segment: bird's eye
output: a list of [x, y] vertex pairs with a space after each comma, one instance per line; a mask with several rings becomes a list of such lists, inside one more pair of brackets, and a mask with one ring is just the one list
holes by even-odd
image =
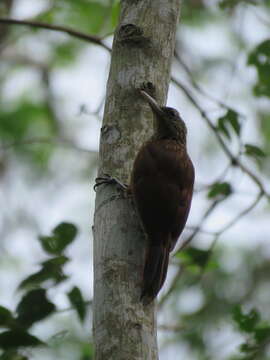
[[167, 108], [167, 111], [168, 115], [173, 116], [177, 116], [177, 111], [175, 109], [171, 108]]

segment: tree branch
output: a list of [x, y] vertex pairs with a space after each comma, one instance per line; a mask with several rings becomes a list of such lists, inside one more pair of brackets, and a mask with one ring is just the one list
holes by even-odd
[[[201, 227], [205, 220], [206, 220], [216, 207], [221, 201], [222, 200], [216, 200], [212, 202], [209, 207], [205, 212], [200, 223], [196, 226], [193, 232], [182, 244], [176, 252], [179, 252], [183, 250], [193, 239], [200, 231], [201, 229]], [[214, 232], [213, 235], [215, 235]]]
[[[213, 202], [205, 212], [199, 225], [194, 228], [194, 230], [190, 236], [184, 241], [180, 247], [175, 253], [179, 252], [185, 248], [200, 231], [201, 227], [202, 224], [220, 202], [221, 201], [217, 200]], [[160, 310], [171, 294], [174, 290], [180, 278], [184, 271], [184, 266], [182, 265], [180, 266], [179, 266], [178, 270], [174, 277], [168, 290], [163, 296], [160, 300], [158, 304], [158, 309]], [[216, 236], [218, 235], [214, 234], [212, 234]]]
[[263, 192], [259, 192], [259, 193], [255, 199], [249, 206], [242, 211], [232, 220], [220, 230], [215, 234], [220, 235], [226, 231], [230, 228], [243, 217], [253, 210], [259, 202], [263, 196], [264, 195]]
[[187, 87], [184, 85], [174, 77], [172, 77], [172, 81], [175, 85], [181, 89], [190, 101], [200, 113], [202, 117], [206, 122], [209, 127], [212, 131], [217, 139], [221, 147], [225, 153], [231, 161], [232, 165], [237, 166], [252, 179], [253, 182], [257, 185], [259, 189], [263, 194], [269, 198], [269, 194], [265, 190], [263, 185], [259, 178], [240, 161], [240, 159], [233, 155], [233, 154], [225, 142], [220, 134], [217, 130], [215, 126], [195, 99]]
[[79, 39], [85, 41], [99, 45], [105, 49], [109, 52], [111, 52], [111, 50], [99, 37], [80, 32], [76, 30], [72, 29], [68, 27], [57, 25], [53, 25], [36, 21], [20, 20], [8, 18], [0, 18], [0, 22], [1, 24], [12, 25], [16, 25], [27, 26], [35, 28], [44, 29], [65, 33], [69, 35]]
[[[229, 109], [231, 109], [231, 107], [229, 106], [224, 102], [218, 99], [207, 92], [195, 81], [192, 73], [189, 68], [180, 56], [178, 52], [176, 50], [175, 52], [175, 58], [184, 70], [188, 77], [193, 87], [203, 96], [207, 98], [213, 102], [217, 104], [221, 107], [228, 110]], [[243, 116], [242, 114], [239, 115]]]
[[97, 152], [96, 151], [80, 147], [73, 143], [69, 140], [57, 138], [43, 137], [34, 137], [32, 138], [24, 139], [7, 143], [1, 146], [0, 147], [0, 151], [5, 151], [17, 146], [31, 145], [42, 144], [52, 144], [59, 145], [70, 148], [77, 151], [92, 154], [97, 154]]

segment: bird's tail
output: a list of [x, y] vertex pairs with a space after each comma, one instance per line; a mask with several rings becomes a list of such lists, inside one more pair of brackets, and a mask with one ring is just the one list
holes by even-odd
[[143, 279], [143, 283], [141, 296], [141, 300], [146, 304], [152, 302], [157, 295], [163, 284], [166, 278], [168, 266], [169, 258], [169, 247], [160, 246], [156, 246], [150, 245], [147, 253], [144, 268]]

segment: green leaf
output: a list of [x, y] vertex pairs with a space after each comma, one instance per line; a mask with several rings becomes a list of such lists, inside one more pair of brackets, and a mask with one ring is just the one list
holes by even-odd
[[181, 21], [185, 23], [187, 25], [194, 27], [200, 27], [208, 23], [213, 22], [215, 17], [213, 13], [210, 9], [205, 3], [201, 1], [192, 2], [186, 2], [184, 1], [181, 6]]
[[189, 331], [185, 332], [185, 330], [182, 335], [181, 334], [182, 339], [186, 341], [197, 349], [199, 350], [203, 350], [205, 345], [202, 337], [200, 333], [195, 329], [190, 328]]
[[41, 270], [29, 276], [25, 279], [23, 280], [19, 286], [20, 289], [40, 285], [44, 282], [48, 280], [52, 280], [57, 284], [65, 280], [68, 277], [64, 274], [63, 273], [62, 268], [69, 260], [69, 258], [64, 256], [60, 256], [53, 258], [46, 261], [41, 264], [42, 268]]
[[81, 348], [80, 360], [89, 360], [94, 359], [94, 348], [92, 344], [86, 343], [82, 343]]
[[15, 321], [11, 312], [6, 308], [2, 306], [0, 306], [0, 327], [4, 327], [9, 328], [13, 326]]
[[74, 64], [76, 57], [80, 54], [80, 50], [82, 47], [82, 43], [77, 41], [73, 39], [68, 39], [68, 41], [63, 42], [55, 44], [52, 54], [53, 57], [51, 63], [50, 63], [53, 67], [57, 66], [61, 67], [70, 65]]
[[253, 353], [256, 349], [257, 350], [258, 347], [256, 345], [247, 343], [244, 343], [240, 345], [240, 351], [247, 354], [249, 353]]
[[45, 318], [55, 311], [55, 305], [48, 300], [46, 294], [46, 290], [41, 288], [35, 289], [28, 292], [22, 299], [18, 305], [16, 310], [18, 314], [17, 321], [24, 327], [28, 328], [34, 323], [39, 321]]
[[36, 104], [27, 99], [22, 98], [17, 104], [13, 104], [12, 108], [6, 107], [0, 108], [0, 137], [2, 144], [12, 144], [12, 149], [16, 154], [18, 156], [28, 160], [35, 165], [38, 170], [47, 170], [47, 165], [54, 148], [52, 144], [43, 143], [39, 139], [42, 133], [42, 137], [51, 137], [55, 136], [58, 130], [58, 126], [51, 114], [46, 103], [40, 103]]
[[120, 1], [118, 0], [117, 1], [116, 0], [112, 6], [111, 13], [111, 24], [113, 30], [117, 25], [119, 20], [120, 8]]
[[249, 313], [245, 314], [243, 313], [241, 308], [240, 305], [238, 305], [234, 307], [233, 312], [233, 318], [234, 320], [238, 325], [241, 331], [245, 332], [250, 333], [255, 331], [255, 328], [260, 319], [259, 313], [258, 313], [256, 309], [252, 309]]
[[257, 72], [258, 76], [258, 80], [254, 87], [254, 92], [256, 96], [265, 96], [270, 97], [270, 79], [269, 75], [270, 71], [270, 39], [267, 39], [258, 45], [249, 55], [248, 60], [248, 64], [256, 67]]
[[248, 63], [249, 65], [253, 65], [259, 68], [264, 65], [268, 63], [270, 55], [270, 39], [267, 39], [260, 43], [249, 55], [248, 59]]
[[229, 139], [231, 138], [230, 135], [230, 133], [227, 128], [225, 124], [226, 124], [226, 121], [222, 118], [221, 117], [218, 121], [218, 127], [217, 129], [221, 132]]
[[263, 327], [259, 327], [255, 329], [255, 333], [254, 336], [257, 343], [261, 343], [267, 341], [265, 340], [270, 339], [270, 326], [265, 326]]
[[58, 0], [53, 7], [48, 11], [43, 12], [39, 17], [39, 20], [52, 23], [58, 23], [83, 31], [87, 33], [96, 34], [112, 32], [115, 26], [116, 14], [112, 14], [117, 9], [119, 12], [119, 1], [105, 0], [101, 1], [77, 0]]
[[11, 330], [3, 332], [0, 335], [0, 348], [5, 349], [3, 350], [21, 347], [27, 347], [31, 346], [32, 347], [37, 346], [45, 344], [44, 343], [36, 337], [31, 335], [27, 332], [23, 330], [17, 330]]
[[240, 123], [238, 119], [238, 114], [233, 110], [229, 109], [226, 114], [222, 117], [218, 119], [218, 124], [217, 129], [222, 133], [229, 139], [231, 139], [231, 135], [230, 133], [231, 129], [234, 130], [235, 134], [239, 137], [241, 129], [241, 127]]
[[238, 5], [239, 4], [244, 2], [245, 3], [253, 5], [258, 5], [257, 1], [253, 0], [223, 0], [219, 2], [219, 7], [222, 9], [231, 9]]
[[15, 350], [9, 350], [5, 351], [0, 357], [0, 360], [26, 360], [29, 359], [25, 356], [20, 354]]
[[264, 151], [262, 149], [255, 145], [249, 144], [245, 144], [245, 154], [249, 156], [257, 158], [261, 158], [266, 157], [266, 155]]
[[221, 196], [225, 198], [232, 194], [232, 189], [231, 185], [227, 182], [223, 182], [221, 183], [216, 183], [212, 185], [208, 193], [208, 198], [216, 198], [217, 196]]
[[85, 303], [80, 290], [79, 288], [75, 286], [68, 294], [68, 297], [70, 302], [72, 306], [74, 306], [81, 321], [83, 321], [85, 317], [86, 313], [86, 308]]
[[19, 140], [28, 135], [30, 131], [35, 133], [40, 136], [40, 134], [47, 135], [51, 135], [54, 127], [54, 125], [51, 120], [48, 116], [47, 110], [43, 104], [36, 104], [27, 99], [22, 99], [19, 103], [9, 110], [5, 110], [1, 109], [0, 116], [0, 136], [4, 139], [14, 140], [15, 139]]
[[209, 258], [211, 254], [211, 251], [207, 250], [203, 250], [193, 247], [189, 247], [189, 248], [178, 253], [177, 252], [177, 257], [181, 259], [184, 264], [189, 265], [196, 265], [200, 267], [205, 267], [208, 262]]
[[262, 136], [264, 140], [264, 142], [263, 146], [266, 150], [267, 154], [268, 153], [270, 152], [270, 112], [266, 110], [267, 111], [262, 111], [258, 113], [260, 124], [260, 136]]
[[56, 255], [60, 255], [71, 242], [73, 241], [77, 234], [77, 230], [76, 226], [70, 223], [66, 223], [64, 222], [60, 224], [53, 230], [53, 235], [51, 236], [40, 236], [39, 239], [43, 248], [47, 253]]

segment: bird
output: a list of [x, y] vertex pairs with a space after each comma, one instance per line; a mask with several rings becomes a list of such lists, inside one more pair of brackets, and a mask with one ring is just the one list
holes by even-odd
[[130, 188], [141, 223], [147, 238], [147, 247], [144, 261], [142, 279], [141, 301], [146, 304], [151, 303], [157, 296], [166, 278], [169, 261], [169, 256], [184, 228], [189, 214], [193, 192], [195, 173], [193, 164], [187, 152], [186, 142], [187, 138], [187, 127], [176, 109], [170, 107], [160, 106], [150, 92], [145, 89], [140, 89], [140, 93], [150, 106], [155, 121], [154, 134], [140, 148], [135, 158], [131, 175]]

